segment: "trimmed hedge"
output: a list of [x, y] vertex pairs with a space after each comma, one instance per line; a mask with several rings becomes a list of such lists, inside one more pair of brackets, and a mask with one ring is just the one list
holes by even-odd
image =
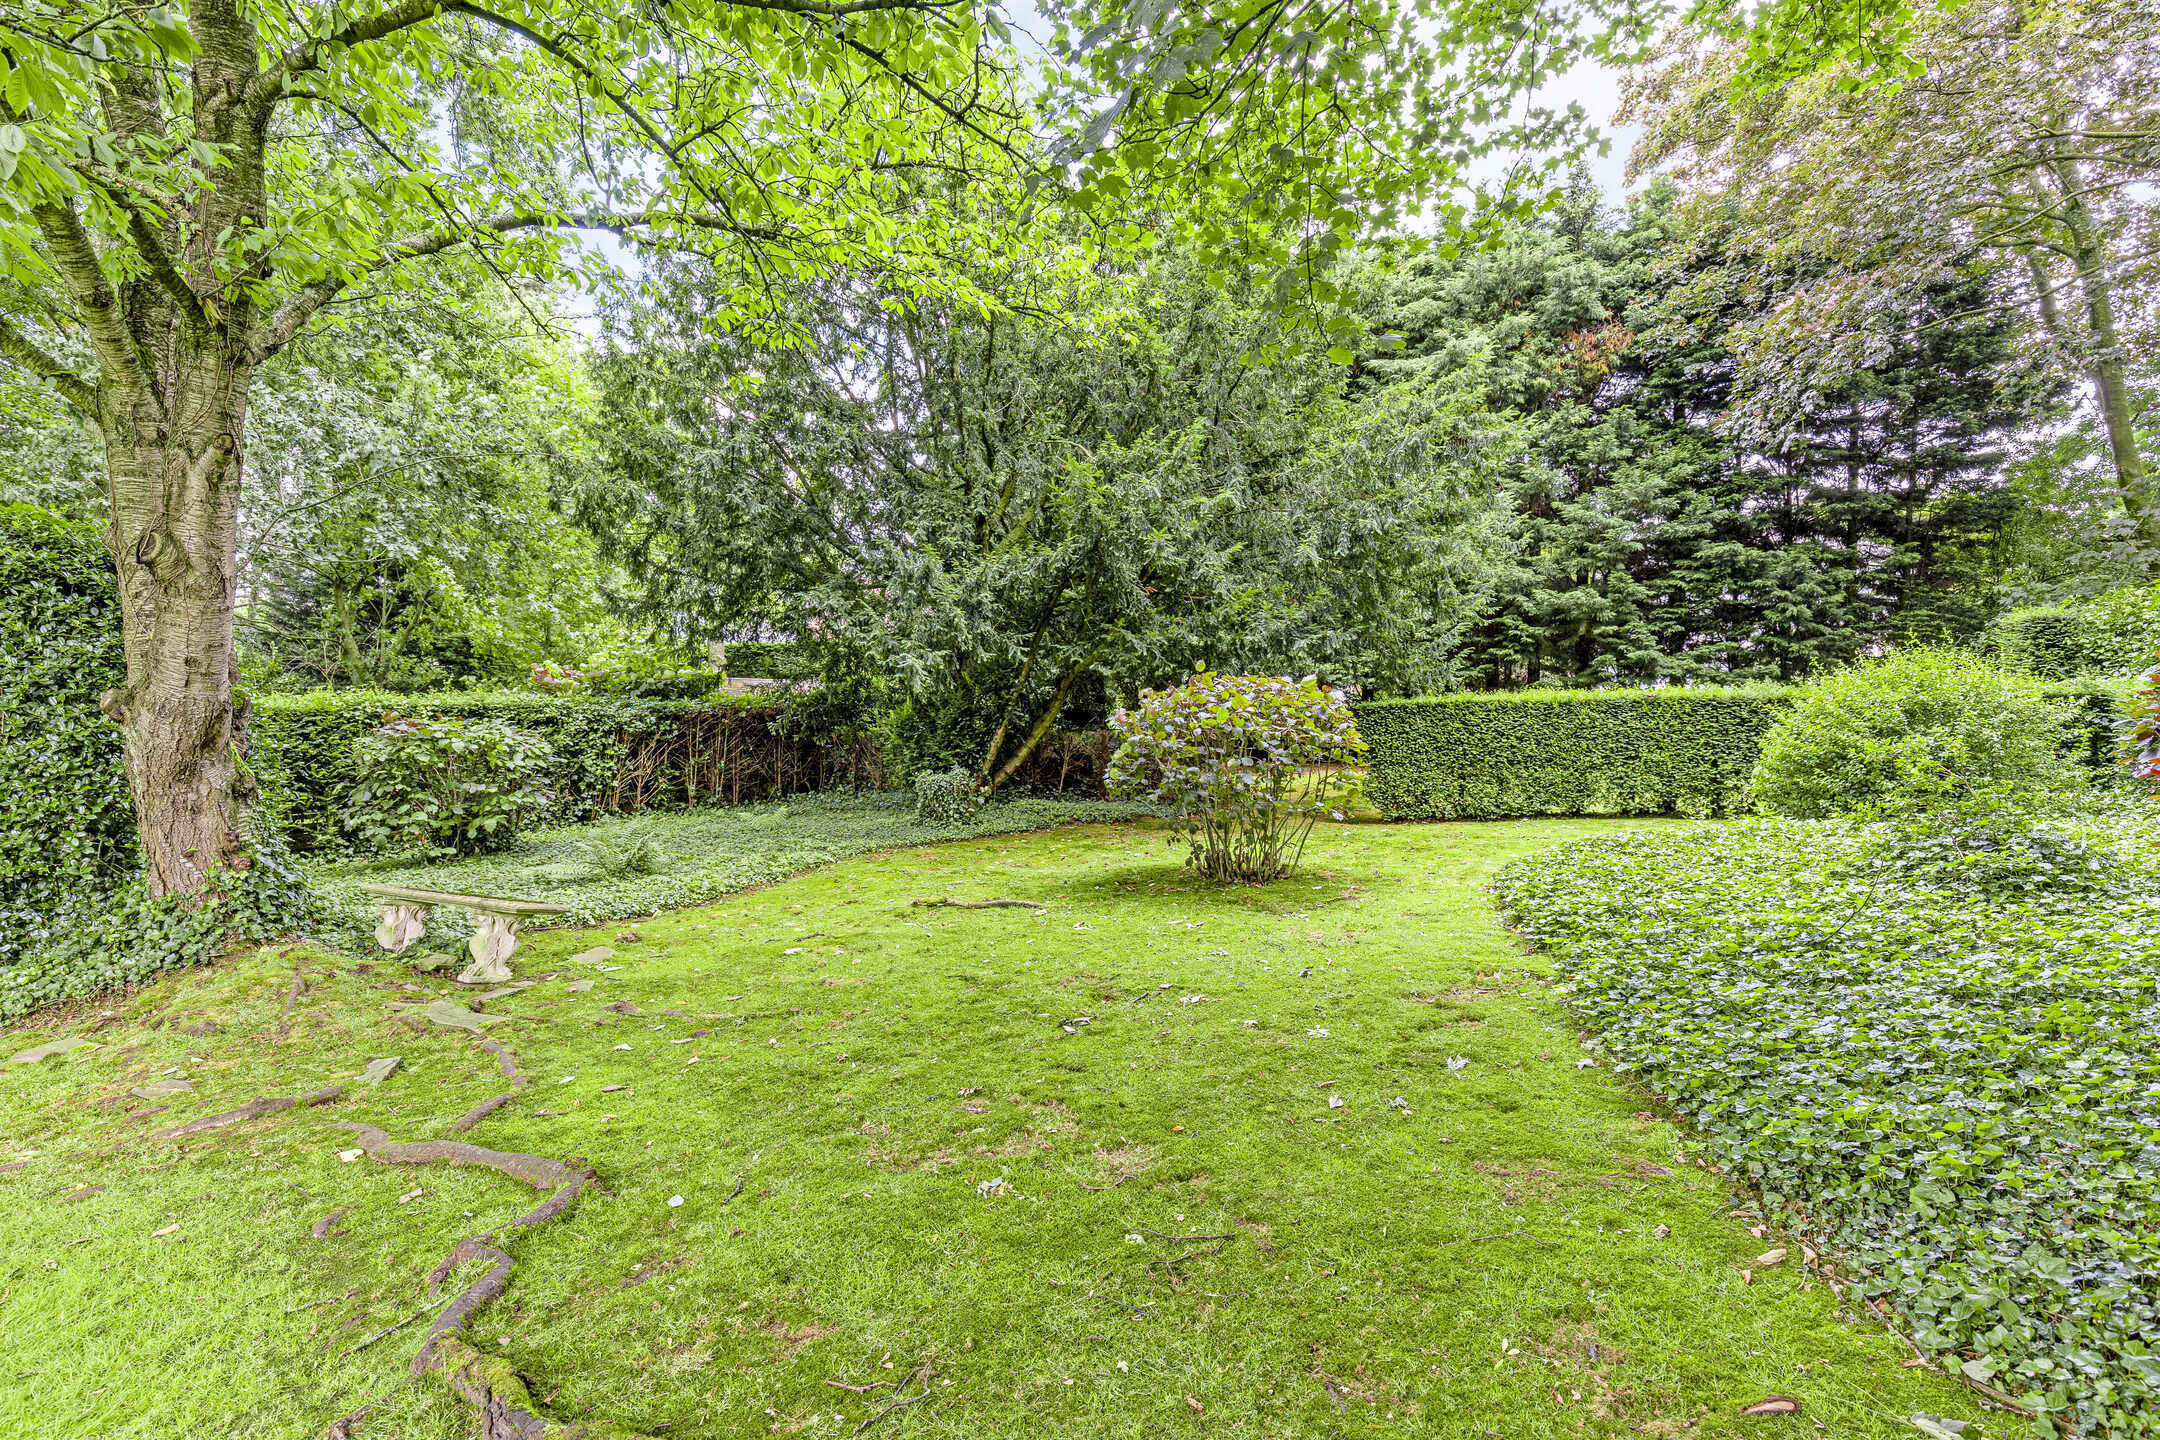
[[2043, 679], [2060, 680], [2083, 676], [2130, 676], [2148, 667], [2160, 641], [2160, 585], [2126, 586], [2083, 601], [2009, 611], [1988, 626], [1983, 647], [2003, 661]]
[[[1367, 791], [1374, 805], [1389, 820], [1483, 819], [1546, 815], [1727, 815], [1748, 809], [1745, 793], [1764, 732], [1792, 702], [1792, 687], [1760, 686], [1588, 691], [1467, 692], [1427, 698], [1366, 702], [1352, 708], [1369, 748]], [[2122, 776], [2117, 731], [2129, 697], [2127, 683], [2087, 679], [2047, 685], [2043, 691], [2069, 708], [2064, 745], [2103, 782]]]
[[1465, 693], [1411, 700], [1366, 702], [1353, 709], [1369, 748], [1367, 794], [1389, 820], [1477, 819], [1548, 815], [1724, 815], [1742, 809], [1761, 735], [1790, 702], [1789, 690], [1768, 686], [1596, 691], [1535, 690], [1504, 693]]
[[7, 755], [7, 781], [0, 785], [0, 966], [10, 965], [45, 942], [75, 911], [115, 892], [140, 864], [131, 798], [122, 763], [119, 732], [97, 707], [101, 691], [125, 682], [114, 568], [95, 532], [31, 505], [0, 505], [0, 672], [0, 753]]
[[604, 813], [772, 798], [851, 781], [854, 774], [834, 772], [849, 756], [830, 756], [808, 727], [787, 724], [798, 707], [786, 696], [686, 701], [587, 693], [475, 692], [410, 695], [354, 690], [259, 697], [252, 713], [249, 760], [259, 786], [259, 818], [301, 852], [334, 853], [347, 849], [338, 814], [356, 782], [354, 744], [388, 714], [504, 721], [544, 737], [555, 752], [547, 802], [534, 825], [578, 823]]

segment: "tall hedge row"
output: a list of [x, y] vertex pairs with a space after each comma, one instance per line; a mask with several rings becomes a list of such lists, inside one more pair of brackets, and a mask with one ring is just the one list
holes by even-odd
[[847, 759], [789, 720], [796, 708], [787, 698], [755, 697], [698, 701], [521, 692], [479, 692], [408, 695], [351, 690], [260, 697], [251, 716], [249, 762], [258, 786], [259, 818], [278, 829], [297, 851], [319, 853], [344, 848], [339, 811], [355, 783], [354, 743], [389, 714], [502, 720], [545, 736], [556, 754], [548, 804], [538, 824], [574, 823], [614, 811], [757, 799], [815, 789], [854, 778], [832, 770]]
[[[1763, 731], [1792, 703], [1789, 688], [1765, 686], [1639, 690], [1466, 693], [1411, 700], [1367, 702], [1353, 708], [1369, 749], [1368, 795], [1390, 820], [1477, 819], [1548, 815], [1721, 815], [1740, 811]], [[2085, 679], [2044, 687], [2065, 711], [2064, 746], [2102, 780], [2122, 774], [2116, 731], [2129, 695], [2123, 683]]]
[[1377, 808], [1390, 820], [1477, 819], [1545, 815], [1725, 814], [1740, 808], [1761, 735], [1790, 700], [1782, 689], [1749, 687], [1603, 691], [1535, 691], [1455, 694], [1425, 699], [1369, 702], [1356, 707], [1357, 723], [1370, 748], [1368, 791]]
[[6, 775], [0, 782], [0, 965], [9, 963], [80, 902], [112, 892], [133, 873], [138, 853], [130, 795], [122, 767], [118, 732], [97, 707], [100, 693], [125, 681], [113, 568], [95, 534], [34, 506], [0, 504], [0, 682], [0, 755], [6, 756]]

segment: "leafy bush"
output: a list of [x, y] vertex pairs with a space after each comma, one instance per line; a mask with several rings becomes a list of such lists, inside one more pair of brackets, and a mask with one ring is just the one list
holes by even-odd
[[983, 794], [975, 776], [963, 768], [956, 767], [950, 770], [919, 775], [914, 782], [917, 820], [926, 825], [964, 825], [970, 822], [983, 806]]
[[359, 780], [344, 807], [344, 826], [363, 846], [383, 854], [472, 855], [504, 848], [548, 802], [545, 781], [554, 756], [544, 739], [502, 722], [389, 716], [354, 747]]
[[303, 853], [339, 852], [349, 843], [339, 820], [343, 800], [359, 782], [354, 766], [355, 746], [391, 709], [408, 716], [503, 721], [546, 738], [555, 756], [546, 787], [551, 799], [538, 823], [568, 824], [608, 813], [710, 802], [755, 800], [848, 782], [853, 776], [850, 753], [827, 745], [821, 732], [789, 723], [819, 697], [765, 697], [695, 702], [585, 693], [457, 692], [408, 698], [368, 691], [317, 692], [260, 697], [252, 721], [250, 758], [260, 789], [262, 822]]
[[1188, 861], [1213, 880], [1263, 883], [1293, 871], [1314, 821], [1329, 806], [1323, 788], [1297, 785], [1303, 767], [1355, 763], [1366, 751], [1348, 706], [1312, 681], [1262, 676], [1228, 676], [1205, 671], [1175, 689], [1144, 691], [1137, 709], [1117, 711], [1110, 723], [1121, 739], [1106, 776], [1112, 794], [1150, 799], [1171, 811], [1174, 830], [1189, 842]]
[[2072, 738], [2064, 704], [2046, 695], [2037, 681], [1965, 651], [1922, 647], [1863, 662], [1799, 686], [1792, 709], [1764, 737], [1750, 792], [1768, 810], [1799, 817], [1936, 807], [1946, 799], [1993, 793], [2037, 793], [2071, 787], [2081, 778], [2066, 749]]
[[2006, 613], [1988, 628], [1986, 647], [2007, 664], [2045, 679], [2098, 675], [2121, 675], [2135, 671], [2160, 640], [2160, 585], [2126, 586], [2084, 601], [2020, 609]]
[[2151, 657], [2157, 663], [2145, 676], [2131, 704], [2123, 735], [2126, 763], [2136, 779], [2160, 782], [2160, 650]]
[[101, 692], [125, 681], [113, 568], [95, 534], [36, 507], [9, 504], [0, 510], [0, 699], [0, 754], [6, 754], [7, 775], [0, 787], [0, 966], [10, 965], [41, 945], [58, 919], [117, 891], [139, 864], [133, 812], [116, 729], [97, 707]]
[[1510, 922], [1554, 957], [1567, 1001], [1607, 1055], [1695, 1121], [1716, 1157], [1760, 1191], [1779, 1227], [1808, 1238], [1862, 1295], [1880, 1298], [1919, 1345], [2087, 1435], [2160, 1435], [2160, 1121], [2151, 1037], [2160, 1021], [2160, 876], [2154, 866], [2160, 811], [2149, 798], [2108, 815], [2125, 878], [2105, 892], [2010, 904], [1959, 887], [1905, 882], [1879, 866], [1883, 827], [1842, 821], [1767, 820], [1574, 842], [1508, 867], [1495, 886]]
[[1355, 707], [1358, 726], [1370, 746], [1368, 793], [1381, 813], [1390, 820], [1470, 819], [1544, 815], [1663, 814], [1715, 815], [1742, 809], [1760, 738], [1788, 704], [1787, 692], [1773, 687], [1673, 687], [1643, 690], [1465, 693], [1413, 700], [1369, 702]]
[[279, 845], [272, 841], [254, 844], [247, 868], [217, 872], [199, 903], [177, 897], [151, 898], [140, 880], [131, 881], [112, 894], [80, 899], [48, 924], [33, 951], [18, 963], [0, 966], [0, 1025], [51, 1004], [143, 982], [162, 971], [206, 963], [236, 942], [267, 940], [290, 932], [321, 914], [305, 879]]

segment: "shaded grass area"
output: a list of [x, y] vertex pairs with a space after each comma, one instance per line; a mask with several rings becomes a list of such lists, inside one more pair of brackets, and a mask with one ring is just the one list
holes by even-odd
[[[1750, 1236], [1725, 1180], [1692, 1162], [1684, 1134], [1584, 1055], [1528, 959], [1496, 925], [1480, 889], [1500, 862], [1609, 824], [1528, 822], [1436, 827], [1323, 826], [1300, 879], [1259, 891], [1196, 887], [1152, 826], [1089, 827], [892, 852], [644, 924], [634, 945], [588, 931], [536, 935], [515, 966], [543, 983], [486, 1007], [535, 1084], [467, 1138], [493, 1147], [590, 1160], [601, 1182], [564, 1221], [506, 1243], [519, 1269], [469, 1335], [524, 1373], [550, 1417], [692, 1436], [852, 1434], [899, 1392], [927, 1397], [876, 1421], [874, 1436], [1761, 1435], [1898, 1436], [1915, 1410], [1973, 1418], [1973, 1398], [1938, 1375], [1901, 1368], [1897, 1344], [1789, 1266], [1741, 1274], [1775, 1237]], [[468, 1424], [439, 1381], [404, 1375], [425, 1319], [355, 1352], [358, 1343], [425, 1307], [423, 1277], [459, 1238], [529, 1207], [533, 1193], [492, 1173], [339, 1162], [354, 1120], [422, 1140], [503, 1087], [492, 1060], [461, 1032], [412, 1033], [397, 1008], [453, 988], [400, 967], [294, 948], [168, 979], [130, 999], [82, 1050], [0, 1076], [0, 1252], [0, 1434], [309, 1436], [371, 1399], [355, 1437], [449, 1440]], [[151, 1128], [345, 1079], [391, 1053], [405, 1066], [373, 1091], [174, 1144], [145, 1140]], [[172, 1071], [195, 1089], [171, 1102], [138, 1102], [126, 1090]], [[1029, 898], [1045, 910], [916, 908], [938, 898]], [[1739, 1407], [1776, 1393], [1800, 1399], [1803, 1417], [1740, 1417]], [[341, 1207], [344, 1233], [313, 1239], [312, 1222]], [[585, 966], [567, 958], [599, 942], [619, 953]], [[308, 983], [279, 1032], [293, 974]]]

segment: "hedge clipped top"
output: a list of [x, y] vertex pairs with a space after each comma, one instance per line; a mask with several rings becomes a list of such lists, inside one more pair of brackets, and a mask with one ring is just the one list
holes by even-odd
[[1357, 722], [1370, 748], [1368, 793], [1388, 819], [1454, 819], [1593, 814], [1720, 814], [1740, 808], [1761, 735], [1791, 699], [1782, 687], [1757, 685], [1589, 691], [1466, 692], [1412, 700], [1367, 702], [1356, 707]]

